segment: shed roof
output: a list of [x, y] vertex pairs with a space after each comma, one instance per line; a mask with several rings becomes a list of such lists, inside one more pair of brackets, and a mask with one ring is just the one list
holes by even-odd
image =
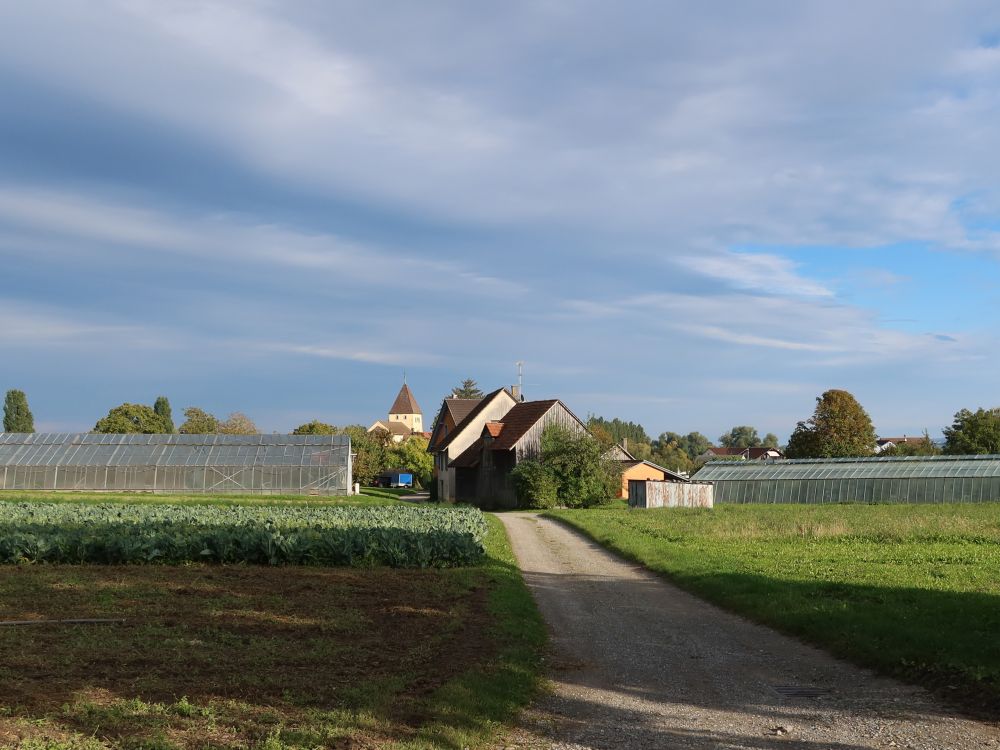
[[686, 477], [648, 460], [630, 460], [630, 461], [621, 461], [624, 471], [636, 466], [643, 465], [647, 465], [664, 472], [665, 476], [669, 476], [674, 481], [681, 481], [686, 482], [690, 480]]

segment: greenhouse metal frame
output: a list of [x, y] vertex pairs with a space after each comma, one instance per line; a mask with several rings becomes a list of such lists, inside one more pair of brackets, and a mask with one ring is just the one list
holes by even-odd
[[693, 477], [699, 481], [711, 481], [715, 486], [715, 504], [760, 503], [943, 503], [1000, 501], [1000, 456], [996, 455], [779, 460], [763, 462], [714, 461], [707, 464]]
[[351, 492], [352, 459], [349, 435], [186, 435], [182, 434], [0, 433], [0, 490], [28, 490], [118, 492], [292, 494], [343, 495]]

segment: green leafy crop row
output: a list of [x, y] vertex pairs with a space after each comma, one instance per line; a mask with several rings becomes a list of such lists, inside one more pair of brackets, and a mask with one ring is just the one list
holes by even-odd
[[0, 504], [0, 563], [179, 563], [195, 561], [224, 563], [291, 564], [339, 566], [446, 567], [476, 563], [482, 558], [487, 524], [481, 512], [472, 508], [373, 507], [285, 507], [88, 504], [24, 504]]

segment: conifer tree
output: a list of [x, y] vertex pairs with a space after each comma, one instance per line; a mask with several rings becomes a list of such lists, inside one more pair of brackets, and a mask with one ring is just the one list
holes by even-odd
[[6, 394], [4, 405], [4, 417], [3, 424], [5, 432], [30, 433], [35, 432], [33, 417], [28, 405], [26, 395], [23, 391], [15, 389], [9, 389]]

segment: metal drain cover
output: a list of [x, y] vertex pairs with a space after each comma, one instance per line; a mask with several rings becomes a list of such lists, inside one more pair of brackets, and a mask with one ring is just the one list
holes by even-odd
[[831, 689], [808, 686], [783, 685], [779, 686], [772, 686], [776, 693], [784, 697], [793, 698], [816, 698], [828, 695], [832, 692]]

